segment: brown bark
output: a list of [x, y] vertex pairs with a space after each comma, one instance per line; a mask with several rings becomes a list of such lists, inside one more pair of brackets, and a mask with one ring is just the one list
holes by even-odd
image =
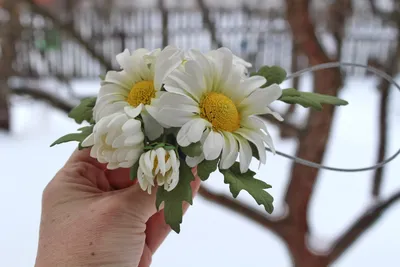
[[[287, 189], [285, 198], [289, 209], [289, 219], [291, 222], [291, 230], [288, 234], [289, 243], [288, 247], [292, 255], [294, 264], [300, 267], [324, 266], [318, 257], [308, 252], [306, 245], [306, 237], [309, 232], [308, 219], [308, 208], [319, 173], [319, 169], [313, 168], [298, 164], [293, 164], [291, 174], [289, 185]], [[308, 0], [287, 0], [287, 18], [291, 27], [296, 47], [308, 56], [310, 64], [314, 65], [329, 62], [330, 60], [318, 41], [308, 11]], [[323, 111], [319, 112], [311, 111], [309, 116], [305, 133], [300, 136], [296, 156], [302, 158], [310, 160], [317, 163], [321, 163], [324, 157], [325, 149], [329, 139], [330, 128], [334, 114], [334, 106], [324, 106]], [[314, 91], [318, 93], [332, 95], [337, 95], [339, 89], [342, 85], [342, 78], [340, 72], [336, 69], [329, 69], [314, 73]]]
[[15, 72], [12, 67], [16, 54], [16, 50], [15, 46], [20, 37], [21, 31], [21, 27], [19, 19], [18, 5], [18, 1], [11, 1], [9, 0], [4, 2], [4, 9], [9, 12], [10, 18], [6, 25], [7, 26], [0, 30], [2, 35], [0, 39], [2, 41], [1, 44], [2, 55], [0, 58], [0, 129], [8, 131], [10, 130], [10, 121], [9, 98], [9, 91], [8, 80]]

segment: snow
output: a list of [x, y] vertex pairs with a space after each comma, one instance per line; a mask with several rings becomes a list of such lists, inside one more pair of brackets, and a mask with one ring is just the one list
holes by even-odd
[[[33, 266], [36, 254], [41, 205], [41, 194], [45, 186], [64, 163], [74, 148], [76, 144], [65, 144], [49, 149], [49, 145], [57, 138], [78, 128], [76, 124], [62, 113], [49, 107], [45, 104], [17, 98], [13, 100], [12, 113], [12, 134], [0, 133], [0, 160], [2, 168], [2, 186], [0, 190], [0, 208], [2, 215], [0, 222], [0, 256], [2, 260], [2, 266], [22, 267]], [[152, 267], [221, 266], [241, 267], [246, 266], [291, 266], [286, 247], [276, 236], [247, 219], [239, 216], [203, 199], [198, 196], [184, 219], [180, 235], [172, 233], [154, 256]], [[348, 100], [350, 105], [338, 108], [324, 164], [337, 167], [363, 167], [374, 164], [377, 145], [377, 125], [378, 91], [374, 88], [375, 79], [355, 78], [347, 82], [340, 96]], [[352, 173], [343, 173], [322, 171], [311, 203], [309, 217], [312, 235], [308, 239], [308, 244], [312, 250], [321, 253], [328, 248], [332, 241], [344, 231], [372, 203], [370, 198], [372, 172]], [[380, 265], [397, 266], [400, 239], [398, 224], [400, 217], [400, 204], [395, 204], [382, 218], [379, 222], [363, 235], [356, 244], [332, 266], [345, 267], [362, 266], [366, 267]], [[276, 199], [274, 217], [285, 215], [283, 199], [289, 175], [291, 162], [281, 157], [268, 154], [267, 164], [258, 170], [258, 176], [274, 186], [270, 191]], [[391, 95], [388, 156], [396, 151], [400, 145], [399, 130], [399, 122], [400, 109], [398, 92], [393, 91]], [[386, 166], [383, 188], [383, 198], [400, 189], [399, 159]], [[279, 140], [277, 129], [271, 126], [271, 130], [277, 149], [287, 153], [294, 153], [296, 142], [292, 140]], [[92, 81], [73, 82], [72, 86], [84, 96], [96, 91], [98, 85]], [[209, 187], [218, 192], [229, 193], [220, 173], [214, 174], [210, 180], [206, 182]], [[238, 198], [262, 211], [247, 194], [241, 193]], [[299, 108], [300, 112], [294, 117], [300, 120], [305, 116], [305, 109]], [[310, 83], [309, 77], [305, 76], [301, 83], [305, 89]], [[252, 169], [257, 170], [258, 162], [252, 162]], [[277, 110], [281, 109], [283, 105], [276, 105]]]

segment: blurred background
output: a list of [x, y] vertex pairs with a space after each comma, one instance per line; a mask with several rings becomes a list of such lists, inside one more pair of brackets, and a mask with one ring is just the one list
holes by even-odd
[[[186, 49], [195, 48], [205, 51], [225, 45], [257, 68], [263, 65], [280, 65], [289, 73], [322, 63], [338, 61], [367, 64], [385, 71], [397, 80], [400, 69], [400, 0], [227, 0], [0, 0], [0, 162], [1, 166], [0, 209], [0, 256], [3, 266], [25, 267], [34, 265], [37, 246], [42, 191], [77, 145], [72, 143], [50, 148], [50, 144], [60, 136], [74, 131], [79, 127], [66, 114], [83, 97], [94, 95], [99, 89], [99, 75], [117, 67], [115, 55], [126, 48], [135, 49], [142, 47], [153, 49], [171, 44]], [[249, 266], [310, 267], [399, 266], [400, 228], [400, 165], [398, 159], [376, 171], [349, 173], [320, 170], [293, 163], [287, 159], [269, 154], [266, 165], [258, 169], [258, 163], [253, 161], [251, 168], [258, 171], [258, 177], [273, 185], [270, 192], [275, 198], [275, 210], [270, 217], [243, 191], [237, 199], [232, 199], [220, 173], [214, 175], [205, 183], [184, 219], [180, 235], [172, 233], [154, 256], [153, 267], [221, 266], [240, 267]], [[308, 73], [297, 79], [285, 81], [284, 86], [338, 96], [349, 101], [350, 105], [336, 108], [326, 105], [321, 113], [299, 107], [277, 104], [273, 106], [286, 118], [283, 123], [274, 122], [269, 116], [264, 118], [273, 136], [278, 150], [329, 166], [349, 168], [365, 167], [380, 161], [394, 153], [400, 145], [400, 99], [396, 88], [362, 68], [348, 67]]]

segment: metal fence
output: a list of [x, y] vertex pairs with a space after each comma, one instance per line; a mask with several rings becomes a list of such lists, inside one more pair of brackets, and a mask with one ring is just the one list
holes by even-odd
[[[144, 47], [150, 49], [162, 47], [162, 35], [164, 30], [168, 30], [168, 43], [185, 49], [196, 48], [203, 51], [211, 49], [213, 45], [210, 33], [203, 23], [203, 17], [201, 11], [191, 10], [169, 10], [168, 15], [168, 25], [163, 28], [161, 11], [155, 9], [139, 10], [114, 10], [105, 17], [90, 9], [73, 11], [73, 16], [70, 20], [74, 30], [93, 45], [96, 51], [104, 55], [107, 59], [111, 60], [116, 68], [115, 55], [125, 48], [133, 49]], [[24, 11], [20, 16], [20, 21], [23, 28], [20, 41], [16, 44], [17, 54], [13, 67], [21, 77], [46, 77], [58, 75], [67, 78], [91, 78], [105, 72], [97, 60], [91, 57], [79, 44], [69, 37], [67, 33], [58, 31], [53, 27], [51, 22], [36, 14]], [[209, 15], [215, 24], [217, 37], [224, 46], [228, 47], [236, 54], [252, 62], [256, 67], [265, 64], [277, 64], [290, 70], [292, 62], [292, 37], [287, 23], [283, 17], [276, 14], [259, 13], [240, 10], [234, 11], [212, 10]], [[384, 26], [376, 19], [369, 17], [354, 17], [347, 20], [346, 33], [343, 43], [341, 60], [348, 62], [367, 63], [369, 58], [375, 58], [382, 62], [386, 61], [396, 46], [397, 32], [395, 28]], [[335, 53], [330, 36], [324, 29], [320, 29], [317, 34], [330, 54]], [[365, 70], [348, 68], [347, 72], [357, 75], [365, 75]], [[6, 23], [6, 19], [0, 23]]]

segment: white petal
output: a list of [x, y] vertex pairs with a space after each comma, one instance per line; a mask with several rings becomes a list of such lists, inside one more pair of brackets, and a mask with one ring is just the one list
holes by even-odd
[[261, 138], [258, 134], [250, 130], [242, 128], [240, 128], [234, 133], [239, 134], [242, 136], [246, 139], [253, 143], [256, 147], [257, 148], [260, 160], [261, 163], [265, 164], [266, 160], [266, 154], [265, 147]]
[[211, 127], [211, 123], [206, 120], [201, 118], [198, 118], [193, 120], [193, 123], [189, 129], [187, 133], [187, 138], [191, 143], [195, 143], [199, 141], [201, 138], [206, 127]]
[[120, 168], [119, 167], [118, 163], [111, 163], [111, 162], [107, 164], [107, 169], [112, 170]]
[[185, 70], [187, 74], [191, 77], [193, 81], [196, 85], [196, 87], [203, 89], [202, 91], [204, 91], [206, 84], [204, 78], [204, 74], [203, 76], [202, 70], [200, 66], [197, 62], [193, 60], [189, 60], [185, 65]]
[[174, 172], [175, 171], [179, 170], [179, 161], [178, 161], [174, 150], [172, 150], [168, 151], [168, 152], [170, 156], [169, 160], [168, 158], [168, 162], [169, 162], [171, 166], [168, 168], [166, 166], [166, 170], [168, 170], [170, 168], [172, 168]]
[[222, 135], [218, 132], [212, 131], [210, 131], [204, 143], [203, 148], [203, 152], [206, 160], [213, 160], [217, 159], [220, 155], [224, 144], [224, 140]]
[[168, 126], [169, 127], [180, 127], [195, 117], [199, 116], [190, 111], [183, 110], [172, 108], [161, 108], [158, 113], [157, 118], [161, 123]]
[[142, 154], [139, 160], [139, 166], [145, 175], [147, 175], [151, 176], [152, 174], [152, 164], [150, 161], [151, 168], [150, 166], [150, 171], [147, 164], [146, 163], [146, 157], [148, 158], [147, 160], [150, 160], [149, 155], [150, 157], [150, 153], [149, 152], [145, 152], [147, 153]]
[[147, 111], [143, 111], [141, 114], [143, 121], [144, 126], [144, 130], [146, 135], [151, 141], [156, 139], [161, 136], [161, 135], [163, 132], [163, 128]]
[[229, 79], [231, 75], [232, 65], [232, 61], [233, 57], [232, 52], [228, 49], [229, 48], [223, 47], [216, 50], [222, 54], [222, 60], [220, 63], [221, 70], [220, 79], [223, 85]]
[[204, 160], [204, 156], [203, 152], [200, 156], [192, 157], [187, 156], [185, 160], [188, 166], [192, 168], [196, 166]]
[[125, 162], [120, 162], [119, 165], [119, 167], [124, 168], [128, 168], [132, 167], [133, 164], [132, 163], [128, 161], [123, 161]]
[[182, 126], [177, 135], [177, 142], [180, 146], [184, 147], [189, 146], [191, 142], [190, 141], [188, 137], [188, 133], [192, 126], [196, 121], [197, 120], [191, 120]]
[[122, 95], [126, 97], [129, 93], [129, 90], [123, 88], [123, 87], [113, 84], [106, 84], [102, 86], [101, 87], [97, 97], [97, 101], [98, 103], [98, 99], [105, 95], [112, 94]]
[[103, 109], [99, 110], [99, 111], [95, 119], [97, 121], [98, 121], [102, 118], [113, 114], [119, 112], [123, 111], [124, 109], [128, 104], [128, 103], [124, 101], [121, 101], [106, 105]]
[[[171, 58], [162, 62], [158, 60], [157, 61], [156, 66], [156, 70], [154, 80], [154, 85], [156, 90], [160, 90], [164, 81], [167, 76], [181, 64], [182, 60], [179, 56], [172, 56]], [[158, 65], [157, 63], [161, 62]]]
[[144, 106], [142, 103], [140, 104], [136, 107], [130, 106], [132, 105], [127, 105], [124, 109], [124, 110], [128, 116], [132, 117], [130, 118], [136, 118], [142, 111]]
[[144, 176], [144, 173], [140, 166], [139, 167], [137, 173], [137, 178], [140, 186], [143, 191], [147, 191], [146, 190], [148, 186], [148, 183]]
[[124, 146], [134, 146], [140, 144], [144, 139], [144, 135], [142, 134], [138, 134], [136, 135], [135, 135], [127, 137], [126, 138], [124, 142]]
[[180, 88], [187, 92], [187, 93], [197, 101], [199, 102], [204, 91], [202, 87], [199, 87], [199, 86], [193, 78], [193, 77], [189, 75], [184, 72], [177, 70], [175, 70], [168, 78], [174, 81], [178, 84], [178, 88]]
[[122, 131], [127, 134], [135, 134], [141, 131], [141, 122], [138, 120], [134, 119], [130, 119], [126, 121], [122, 127]]
[[108, 124], [107, 127], [109, 129], [115, 130], [113, 129], [121, 128], [123, 124], [127, 121], [128, 118], [127, 118], [126, 114], [122, 113], [116, 113]]
[[233, 165], [237, 158], [238, 154], [238, 145], [236, 140], [232, 134], [230, 133], [224, 133], [224, 137], [225, 143], [222, 152], [220, 164], [220, 168], [223, 169], [227, 169], [231, 167]]
[[94, 145], [94, 135], [93, 133], [91, 134], [84, 139], [81, 144], [82, 147], [89, 147]]
[[279, 121], [283, 121], [284, 120], [282, 116], [277, 112], [272, 111], [270, 108], [266, 107], [266, 114], [272, 114], [275, 118], [276, 119]]
[[166, 171], [165, 166], [165, 160], [166, 154], [164, 148], [159, 148], [155, 150], [157, 151], [156, 152], [158, 161], [158, 167], [162, 175], [164, 176]]
[[198, 102], [197, 102], [191, 98], [186, 96], [174, 93], [166, 92], [160, 98], [160, 105], [163, 106], [177, 107], [179, 105], [187, 105], [198, 106]]
[[127, 137], [123, 135], [119, 135], [121, 136], [116, 137], [112, 143], [112, 147], [115, 148], [119, 148], [124, 147], [126, 138]]
[[128, 76], [126, 72], [108, 71], [105, 77], [105, 82], [109, 83], [113, 83], [111, 84], [106, 84], [103, 86], [110, 85], [117, 85], [129, 92], [132, 88], [134, 81]]
[[239, 136], [235, 135], [235, 137], [239, 144], [239, 153], [240, 169], [242, 173], [245, 173], [249, 168], [252, 158], [252, 151], [250, 146], [247, 140]]
[[240, 89], [243, 93], [243, 97], [246, 97], [257, 89], [264, 85], [267, 82], [265, 78], [261, 76], [253, 76], [243, 80], [240, 84]]

